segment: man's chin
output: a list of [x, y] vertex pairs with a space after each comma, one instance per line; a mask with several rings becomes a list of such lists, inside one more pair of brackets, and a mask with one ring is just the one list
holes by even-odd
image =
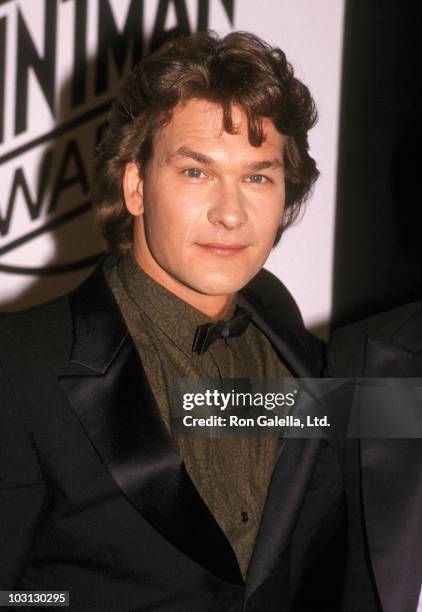
[[191, 282], [193, 283], [189, 286], [200, 294], [212, 296], [226, 296], [234, 294], [246, 285], [252, 277], [248, 277], [242, 280], [238, 277], [235, 279], [224, 279], [220, 278], [216, 279], [211, 278], [207, 279], [202, 279], [197, 282]]

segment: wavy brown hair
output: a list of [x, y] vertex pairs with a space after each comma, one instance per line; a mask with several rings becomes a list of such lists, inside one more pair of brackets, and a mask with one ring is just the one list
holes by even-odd
[[172, 39], [157, 50], [143, 58], [132, 70], [113, 105], [109, 120], [109, 126], [100, 146], [95, 160], [91, 194], [98, 224], [110, 251], [122, 252], [131, 248], [133, 217], [125, 207], [122, 184], [126, 163], [136, 162], [144, 173], [151, 155], [156, 131], [171, 121], [172, 111], [179, 102], [194, 98], [204, 99], [221, 105], [223, 112], [223, 124], [226, 132], [235, 133], [231, 112], [232, 105], [237, 105], [245, 112], [248, 122], [248, 135], [251, 145], [260, 146], [263, 141], [262, 118], [270, 118], [279, 132], [287, 136], [284, 154], [286, 195], [284, 220], [275, 240], [277, 244], [283, 230], [296, 219], [302, 204], [306, 199], [318, 174], [315, 162], [308, 152], [307, 132], [316, 122], [317, 115], [314, 102], [307, 87], [297, 79], [283, 51], [266, 43], [249, 32], [233, 32], [221, 39], [213, 32], [202, 32]]

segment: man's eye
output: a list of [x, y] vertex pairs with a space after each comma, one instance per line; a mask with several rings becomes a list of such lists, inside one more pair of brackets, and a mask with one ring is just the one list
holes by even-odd
[[191, 178], [202, 178], [204, 175], [203, 171], [197, 168], [191, 168], [184, 171], [185, 175]]
[[254, 174], [249, 177], [250, 182], [254, 183], [259, 184], [263, 183], [267, 181], [267, 179], [265, 176], [258, 174]]

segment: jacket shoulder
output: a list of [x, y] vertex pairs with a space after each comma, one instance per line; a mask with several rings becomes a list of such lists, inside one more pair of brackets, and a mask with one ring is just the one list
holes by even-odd
[[47, 302], [21, 311], [0, 313], [0, 361], [4, 364], [21, 363], [30, 360], [33, 364], [39, 361], [55, 359], [71, 342], [71, 331], [72, 325], [68, 294]]
[[349, 376], [358, 371], [364, 360], [367, 339], [370, 334], [380, 339], [393, 342], [410, 351], [422, 349], [422, 302], [413, 302], [408, 304], [392, 309], [339, 328], [333, 333], [328, 344], [328, 374], [332, 376]]

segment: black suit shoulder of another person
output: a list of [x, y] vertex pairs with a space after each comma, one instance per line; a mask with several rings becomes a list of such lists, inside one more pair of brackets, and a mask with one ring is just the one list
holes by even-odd
[[[346, 439], [344, 454], [344, 471], [348, 521], [348, 552], [344, 601], [344, 611], [415, 612], [421, 588], [422, 564], [422, 531], [420, 517], [422, 513], [422, 442], [421, 438], [358, 439]], [[337, 329], [328, 343], [326, 375], [339, 378], [422, 378], [422, 302], [413, 302]], [[397, 405], [406, 408], [405, 395]], [[366, 601], [365, 607], [360, 603]]]
[[[402, 350], [415, 354], [422, 349], [422, 302], [413, 302], [408, 304], [380, 313], [356, 322], [336, 329], [332, 335], [328, 344], [326, 374], [333, 377], [358, 377], [365, 376], [365, 363], [368, 351], [368, 338], [375, 338], [384, 344], [388, 343], [400, 353]], [[392, 364], [389, 376], [401, 375], [394, 372], [394, 364]], [[369, 350], [377, 350], [372, 345]], [[377, 348], [382, 349], [381, 345]]]

